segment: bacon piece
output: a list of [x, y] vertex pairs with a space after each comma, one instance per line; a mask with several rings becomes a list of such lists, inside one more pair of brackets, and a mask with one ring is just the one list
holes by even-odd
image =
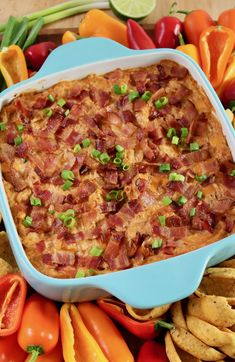
[[217, 160], [211, 158], [195, 166], [194, 171], [199, 174], [206, 174], [207, 176], [216, 174], [219, 170], [219, 165]]
[[111, 270], [117, 270], [124, 269], [130, 266], [130, 262], [128, 257], [127, 255], [127, 251], [126, 246], [124, 242], [124, 235], [125, 234], [121, 233], [116, 234], [112, 233], [108, 244], [106, 248], [103, 256], [104, 260], [108, 263]]
[[52, 229], [51, 228], [48, 224], [47, 219], [48, 214], [47, 213], [48, 211], [46, 207], [32, 207], [32, 210], [30, 215], [32, 218], [32, 223], [31, 227], [37, 231], [38, 232], [48, 232]]
[[194, 217], [192, 219], [192, 228], [198, 230], [206, 230], [212, 233], [215, 225], [215, 217], [212, 212], [211, 213], [208, 207], [205, 203], [200, 203], [196, 208], [196, 213]]
[[78, 191], [77, 190], [77, 195], [80, 199], [84, 199], [89, 197], [96, 189], [96, 185], [92, 182], [89, 180], [84, 180], [80, 185]]
[[28, 151], [28, 146], [24, 141], [23, 143], [16, 147], [16, 151], [15, 152], [18, 157], [22, 158], [26, 158]]
[[103, 214], [104, 213], [117, 212], [119, 208], [118, 204], [119, 203], [115, 201], [111, 201], [109, 202], [105, 202], [99, 206], [101, 207], [100, 208]]
[[225, 211], [228, 211], [232, 205], [233, 204], [233, 200], [231, 199], [226, 198], [218, 200], [213, 200], [213, 201], [212, 205], [208, 205], [212, 212], [216, 214], [223, 214], [227, 212]]
[[189, 166], [195, 163], [199, 163], [199, 162], [207, 160], [210, 156], [208, 150], [203, 150], [202, 148], [202, 150], [190, 152], [182, 155], [176, 159], [173, 159], [172, 162], [173, 167], [177, 169], [182, 167], [185, 166]]
[[123, 118], [125, 122], [135, 122], [136, 120], [136, 118], [134, 114], [129, 110], [126, 110], [122, 111], [122, 118]]
[[77, 132], [73, 130], [70, 134], [66, 140], [66, 142], [70, 147], [74, 147], [77, 144], [81, 143], [82, 139], [83, 141], [83, 136], [82, 136]]
[[50, 253], [46, 253], [42, 255], [42, 262], [47, 265], [51, 265], [53, 264], [52, 261], [52, 255]]
[[124, 221], [121, 217], [116, 214], [110, 214], [107, 220], [107, 223], [110, 228], [117, 228], [117, 229], [125, 227], [124, 226]]
[[48, 201], [51, 197], [52, 193], [48, 190], [42, 190], [40, 186], [41, 185], [34, 185], [33, 191], [34, 189], [34, 194], [37, 196], [44, 202]]
[[38, 96], [32, 106], [33, 109], [42, 109], [46, 107], [49, 100], [46, 96], [39, 96], [39, 98]]
[[184, 79], [188, 74], [188, 70], [184, 67], [177, 64], [178, 65], [175, 65], [171, 67], [171, 71], [170, 73], [172, 77], [176, 77], [178, 79]]
[[88, 256], [83, 256], [77, 255], [76, 258], [76, 266], [79, 267], [83, 267], [95, 269], [98, 269], [100, 264], [102, 261], [102, 257]]
[[53, 263], [66, 266], [70, 265], [74, 265], [75, 261], [75, 255], [73, 252], [69, 251], [58, 251], [52, 254], [52, 263]]
[[148, 185], [148, 183], [146, 179], [138, 178], [135, 182], [135, 184], [137, 187], [140, 193], [143, 193], [146, 189]]
[[57, 132], [60, 127], [62, 122], [64, 118], [63, 115], [56, 113], [54, 113], [48, 120], [47, 125], [47, 129], [49, 133], [54, 134]]
[[166, 226], [169, 227], [178, 227], [182, 226], [182, 220], [179, 216], [175, 215], [169, 217], [167, 217], [166, 222]]
[[66, 152], [64, 159], [64, 162], [62, 166], [62, 169], [71, 170], [73, 167], [76, 161], [76, 158], [72, 152]]
[[131, 167], [131, 169], [126, 172], [125, 172], [120, 175], [119, 174], [120, 183], [121, 181], [121, 186], [124, 187], [126, 185], [130, 184], [132, 180], [137, 173], [137, 168], [135, 167]]
[[37, 242], [35, 246], [36, 246], [36, 250], [40, 253], [42, 253], [45, 249], [45, 242], [46, 241], [42, 240], [38, 242]]
[[141, 98], [137, 98], [135, 101], [134, 99], [133, 106], [135, 112], [139, 112], [146, 106], [146, 102], [142, 99]]
[[148, 131], [148, 135], [151, 139], [153, 142], [158, 144], [160, 139], [164, 138], [164, 132], [161, 126], [154, 127], [150, 126]]
[[167, 255], [174, 255], [174, 251], [175, 249], [178, 245], [176, 241], [169, 241], [171, 242], [167, 242], [166, 245], [163, 245], [162, 250], [163, 253]]
[[163, 65], [159, 64], [158, 63], [156, 67], [158, 71], [158, 74], [154, 74], [151, 76], [150, 74], [150, 79], [153, 80], [157, 79], [161, 81], [162, 80], [166, 80], [168, 78], [168, 74], [167, 74]]
[[10, 171], [9, 172], [5, 172], [4, 175], [5, 179], [10, 182], [13, 186], [15, 190], [15, 191], [19, 192], [24, 190], [27, 186], [27, 184], [24, 179], [23, 179], [21, 174], [20, 174], [14, 169], [10, 169]]
[[3, 162], [10, 163], [14, 160], [15, 152], [15, 148], [12, 146], [6, 143], [1, 143], [0, 146], [0, 161]]
[[100, 107], [104, 107], [108, 105], [110, 101], [110, 93], [107, 92], [102, 90], [99, 90], [98, 95], [98, 103]]
[[125, 137], [127, 138], [132, 136], [135, 131], [136, 131], [137, 127], [130, 122], [124, 123], [122, 121], [118, 114], [113, 112], [107, 112], [107, 118], [111, 128], [115, 135], [119, 137]]
[[173, 105], [177, 105], [177, 104], [182, 102], [190, 93], [190, 90], [184, 86], [182, 85], [180, 85], [178, 89], [168, 96], [169, 102], [169, 104]]
[[104, 74], [104, 78], [105, 78], [112, 81], [118, 81], [123, 75], [123, 71], [120, 69], [118, 68], [106, 74]]
[[14, 139], [17, 137], [18, 133], [16, 129], [13, 125], [12, 125], [8, 127], [6, 133], [6, 142], [11, 145], [14, 145]]
[[159, 226], [155, 226], [154, 224], [153, 228], [153, 232], [155, 235], [159, 235], [167, 239], [177, 240], [182, 239], [188, 235], [188, 227], [184, 226], [175, 227]]
[[130, 267], [130, 261], [128, 257], [126, 247], [123, 246], [125, 245], [121, 245], [121, 248], [118, 255], [114, 258], [110, 258], [108, 262], [109, 266], [111, 270], [122, 270], [127, 268]]
[[30, 144], [30, 148], [34, 149], [35, 150], [40, 152], [40, 151], [52, 153], [54, 151], [58, 148], [56, 140], [52, 138], [43, 137], [42, 139], [40, 136], [40, 138], [32, 144]]
[[123, 241], [124, 237], [124, 233], [120, 232], [119, 233], [115, 232], [112, 232], [111, 235], [110, 239], [106, 247], [103, 257], [105, 261], [109, 262], [109, 259], [115, 258], [119, 252], [121, 242]]
[[15, 103], [15, 106], [19, 113], [20, 113], [20, 117], [24, 124], [30, 123], [31, 118], [33, 113], [31, 109], [27, 108], [26, 104], [24, 103], [23, 103], [22, 99], [18, 98], [12, 103]]
[[76, 85], [75, 87], [70, 90], [68, 94], [68, 98], [76, 98], [80, 95], [81, 91], [82, 90], [80, 85]]

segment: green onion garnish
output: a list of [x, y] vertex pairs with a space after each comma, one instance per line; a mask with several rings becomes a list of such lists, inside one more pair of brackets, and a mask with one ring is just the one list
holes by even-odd
[[57, 105], [60, 105], [58, 106], [63, 107], [66, 103], [66, 101], [62, 98], [57, 101]]
[[81, 278], [85, 277], [85, 271], [81, 269], [79, 270], [78, 270], [75, 276], [75, 278]]
[[116, 153], [116, 157], [122, 159], [124, 158], [124, 151], [120, 152], [118, 152]]
[[98, 257], [101, 256], [104, 250], [103, 248], [98, 246], [94, 246], [90, 251], [90, 255]]
[[64, 184], [62, 188], [64, 192], [65, 191], [68, 190], [73, 184], [73, 182], [69, 180], [67, 180]]
[[154, 104], [157, 109], [160, 109], [167, 105], [169, 101], [168, 102], [168, 97], [164, 96], [164, 97], [159, 98]]
[[94, 269], [90, 268], [88, 270], [88, 276], [90, 276], [94, 275], [95, 271]]
[[185, 178], [185, 176], [177, 173], [175, 172], [171, 173], [169, 175], [169, 181], [179, 181], [184, 182]]
[[64, 113], [65, 116], [67, 117], [69, 115], [70, 111], [68, 108]]
[[195, 151], [199, 150], [199, 144], [195, 142], [194, 143], [190, 143], [190, 151]]
[[235, 176], [235, 170], [233, 170], [228, 174], [231, 176]]
[[51, 209], [53, 210], [48, 210], [48, 213], [52, 215], [55, 214], [55, 210]]
[[123, 172], [124, 171], [128, 171], [130, 167], [131, 166], [127, 164], [123, 164], [122, 167]]
[[81, 146], [78, 144], [76, 144], [73, 149], [73, 150], [75, 153], [79, 153], [81, 149]]
[[186, 138], [188, 135], [188, 128], [183, 127], [182, 129], [181, 127], [181, 136], [182, 138]]
[[163, 242], [163, 240], [159, 238], [158, 239], [154, 239], [151, 245], [152, 249], [156, 249], [161, 247]]
[[166, 196], [162, 199], [162, 203], [166, 206], [170, 205], [172, 203], [172, 199], [170, 197]]
[[161, 164], [159, 167], [159, 171], [162, 172], [167, 172], [171, 170], [171, 165], [168, 163], [164, 163], [166, 164]]
[[102, 164], [105, 164], [109, 162], [110, 160], [110, 156], [105, 152], [100, 154], [99, 159]]
[[99, 157], [101, 153], [101, 152], [96, 149], [93, 149], [91, 153], [92, 156], [95, 157]]
[[159, 221], [159, 222], [161, 226], [165, 226], [166, 224], [166, 216], [159, 215], [161, 216], [158, 217]]
[[76, 220], [73, 216], [67, 215], [66, 214], [66, 218], [65, 216], [63, 223], [64, 221], [64, 225], [68, 228], [72, 228], [76, 223]]
[[64, 180], [68, 180], [73, 181], [75, 177], [74, 173], [72, 172], [74, 171], [68, 170], [64, 170], [61, 172], [61, 176]]
[[182, 195], [182, 197], [181, 195], [178, 199], [178, 203], [179, 205], [183, 205], [187, 202], [187, 198], [186, 197]]
[[197, 193], [197, 197], [200, 199], [202, 199], [203, 193], [200, 189]]
[[75, 216], [75, 211], [73, 209], [69, 209], [67, 210], [63, 213], [58, 214], [58, 218], [62, 221], [64, 222], [64, 221], [67, 216], [70, 216], [74, 218]]
[[178, 145], [179, 141], [179, 137], [175, 136], [172, 137], [172, 142], [171, 143], [175, 145]]
[[130, 91], [129, 95], [128, 96], [129, 101], [131, 101], [131, 102], [135, 100], [135, 99], [139, 97], [139, 92], [137, 91]]
[[121, 190], [111, 190], [106, 196], [106, 198], [105, 196], [106, 201], [116, 200], [117, 201], [121, 201], [125, 199], [126, 195], [125, 191]]
[[23, 163], [27, 163], [29, 161], [27, 159], [23, 159]]
[[44, 115], [48, 117], [51, 117], [53, 113], [52, 109], [48, 108], [45, 108], [43, 111]]
[[5, 131], [6, 129], [6, 124], [4, 123], [0, 123], [0, 131]]
[[87, 138], [83, 140], [82, 143], [83, 148], [88, 148], [90, 146], [91, 142], [89, 138]]
[[23, 225], [26, 227], [30, 227], [32, 225], [32, 221], [33, 221], [31, 217], [30, 216], [26, 216], [23, 221]]
[[124, 147], [120, 145], [116, 145], [115, 148], [117, 152], [123, 152], [124, 151]]
[[128, 87], [125, 83], [123, 86], [122, 84], [120, 88], [121, 94], [126, 94], [128, 89]]
[[14, 140], [15, 146], [17, 146], [21, 145], [23, 141], [21, 137], [19, 136], [15, 137]]
[[189, 216], [191, 217], [195, 216], [196, 212], [196, 208], [192, 208], [190, 211]]
[[162, 320], [160, 320], [155, 324], [154, 328], [158, 331], [161, 328], [170, 329], [168, 330], [175, 328], [173, 324], [172, 323], [168, 323]]
[[48, 99], [52, 102], [56, 101], [55, 100], [53, 96], [54, 95], [49, 94], [48, 97]]
[[19, 124], [18, 126], [17, 124], [17, 129], [21, 134], [24, 130], [24, 125], [23, 124]]
[[196, 174], [195, 179], [200, 182], [204, 182], [207, 178], [207, 176], [205, 175], [199, 175], [201, 176], [197, 175]]
[[169, 128], [169, 129], [167, 133], [167, 138], [173, 138], [171, 137], [176, 136], [176, 132], [175, 128]]
[[114, 157], [113, 163], [117, 165], [121, 165], [122, 164], [122, 160], [120, 158], [116, 157], [115, 159]]
[[41, 206], [42, 204], [41, 199], [39, 198], [35, 198], [31, 197], [30, 200], [30, 204], [33, 206]]
[[120, 95], [121, 93], [121, 89], [119, 85], [115, 84], [113, 86], [113, 92], [116, 94]]
[[140, 97], [146, 102], [151, 98], [152, 94], [150, 91], [145, 91], [143, 95]]

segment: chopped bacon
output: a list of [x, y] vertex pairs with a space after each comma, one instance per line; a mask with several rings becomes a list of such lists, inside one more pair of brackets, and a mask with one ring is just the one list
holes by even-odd
[[121, 217], [116, 214], [113, 214], [109, 215], [109, 216], [107, 220], [107, 224], [108, 224], [110, 228], [123, 228], [124, 224], [124, 220]]
[[84, 199], [89, 197], [96, 189], [96, 185], [92, 182], [89, 180], [84, 180], [80, 185], [77, 192], [77, 196], [81, 199]]
[[74, 147], [75, 145], [80, 143], [83, 139], [83, 136], [82, 136], [77, 132], [73, 130], [70, 134], [66, 140], [66, 142], [70, 147]]
[[122, 247], [122, 245], [121, 244], [121, 248], [118, 255], [114, 258], [111, 258], [107, 261], [111, 270], [120, 270], [125, 269], [129, 267], [130, 267], [130, 261], [128, 257], [126, 248]]
[[119, 252], [120, 246], [124, 238], [124, 233], [122, 233], [112, 232], [111, 235], [110, 239], [106, 247], [105, 251], [103, 255], [104, 260], [108, 261], [108, 260], [116, 257]]
[[174, 255], [174, 251], [175, 249], [178, 245], [176, 241], [169, 241], [171, 242], [167, 242], [164, 246], [163, 244], [162, 251], [163, 253], [167, 255]]
[[47, 126], [48, 132], [54, 134], [57, 132], [60, 127], [62, 122], [64, 118], [63, 115], [56, 113], [55, 113], [48, 119]]
[[2, 162], [11, 163], [13, 161], [15, 154], [15, 148], [12, 146], [6, 143], [1, 143], [0, 146], [0, 161]]
[[39, 240], [41, 241], [37, 242], [35, 246], [36, 246], [36, 250], [41, 253], [45, 250], [45, 241], [43, 240]]
[[50, 253], [46, 253], [42, 255], [42, 262], [47, 265], [51, 265], [53, 264], [52, 261], [52, 255]]
[[182, 220], [179, 216], [175, 215], [169, 217], [167, 217], [166, 222], [166, 226], [169, 227], [178, 227], [182, 226]]
[[96, 142], [96, 149], [101, 152], [104, 152], [106, 148], [106, 143], [104, 139], [97, 139]]
[[100, 107], [104, 107], [108, 105], [110, 100], [110, 93], [107, 92], [102, 90], [99, 90], [98, 95], [98, 103]]
[[228, 211], [233, 203], [233, 200], [231, 199], [225, 198], [223, 199], [217, 200], [213, 200], [213, 202], [211, 206], [209, 203], [208, 207], [210, 208], [213, 213], [218, 214], [223, 214], [227, 212], [225, 211]]
[[22, 120], [24, 124], [25, 124], [29, 123], [32, 116], [32, 110], [28, 109], [25, 103], [24, 104], [20, 98], [17, 98], [14, 102], [17, 110], [19, 111], [21, 120]]
[[180, 87], [173, 93], [168, 96], [169, 102], [171, 105], [175, 105], [182, 101], [189, 95], [190, 91], [189, 89], [182, 85], [180, 85]]
[[27, 184], [20, 174], [14, 169], [10, 169], [10, 171], [4, 174], [6, 180], [10, 182], [13, 186], [15, 190], [15, 191], [19, 192], [23, 190], [27, 187]]
[[155, 235], [159, 235], [166, 238], [167, 239], [178, 240], [183, 238], [187, 236], [188, 232], [188, 227], [184, 226], [175, 227], [157, 226], [153, 226], [153, 232]]
[[68, 152], [65, 154], [63, 166], [62, 168], [67, 170], [71, 170], [73, 167], [76, 161], [76, 158], [72, 152]]
[[15, 129], [12, 125], [8, 127], [6, 133], [6, 142], [11, 145], [14, 145], [14, 139], [16, 138], [18, 134], [16, 128]]
[[160, 139], [161, 140], [164, 136], [164, 132], [161, 126], [156, 126], [158, 127], [150, 127], [148, 131], [148, 135], [154, 143], [158, 143]]
[[225, 220], [226, 230], [228, 233], [231, 233], [234, 227], [234, 219], [230, 216], [226, 216]]
[[33, 104], [32, 107], [34, 109], [42, 109], [46, 107], [49, 100], [46, 96], [42, 97], [44, 96], [39, 96]]
[[125, 122], [134, 122], [136, 121], [136, 117], [135, 117], [134, 113], [129, 110], [126, 110], [122, 111], [122, 116]]
[[168, 75], [167, 75], [165, 70], [163, 66], [160, 64], [159, 63], [156, 67], [158, 71], [158, 72], [157, 76], [153, 79], [153, 77], [149, 78], [152, 80], [156, 79], [159, 80], [164, 80], [168, 78]]
[[103, 256], [104, 260], [108, 263], [111, 270], [117, 270], [124, 269], [130, 266], [130, 262], [128, 257], [127, 255], [127, 251], [126, 246], [124, 240], [124, 235], [121, 233], [116, 234], [112, 233], [108, 244], [106, 248]]
[[25, 158], [27, 155], [28, 150], [28, 146], [24, 141], [23, 143], [16, 147], [16, 149], [15, 153], [18, 157], [23, 158]]
[[140, 193], [142, 193], [146, 190], [148, 183], [146, 179], [138, 178], [135, 182], [135, 184], [137, 187]]
[[103, 214], [104, 213], [117, 212], [119, 208], [118, 203], [119, 202], [114, 201], [110, 201], [108, 202], [104, 202], [104, 203], [100, 205], [100, 208]]
[[192, 228], [198, 230], [206, 230], [212, 233], [215, 225], [215, 217], [212, 212], [211, 213], [208, 207], [205, 203], [200, 203], [196, 208], [196, 213], [194, 217], [192, 219]]
[[146, 103], [143, 99], [139, 98], [138, 98], [134, 101], [133, 106], [135, 112], [139, 112], [145, 107]]
[[228, 187], [229, 188], [235, 188], [235, 177], [233, 176], [227, 175], [229, 174], [225, 174], [224, 173], [223, 178], [224, 185]]
[[42, 190], [40, 186], [41, 185], [34, 185], [34, 194], [37, 196], [44, 202], [48, 201], [51, 197], [52, 193], [48, 190]]
[[35, 143], [31, 144], [30, 145], [31, 148], [38, 151], [43, 151], [51, 153], [52, 152], [56, 150], [58, 146], [56, 140], [52, 138], [48, 138], [46, 137], [42, 138], [40, 137]]
[[195, 163], [199, 163], [199, 162], [207, 160], [210, 156], [208, 150], [203, 150], [202, 148], [202, 150], [190, 152], [182, 155], [176, 159], [174, 159], [172, 163], [174, 168], [178, 169], [184, 166], [189, 166]]
[[104, 79], [105, 78], [112, 81], [119, 81], [117, 80], [121, 79], [122, 75], [123, 75], [123, 71], [120, 69], [119, 68], [115, 69], [115, 70], [108, 73], [104, 75]]
[[179, 65], [174, 65], [173, 67], [172, 65], [171, 71], [171, 75], [172, 77], [176, 77], [178, 79], [183, 79], [187, 76], [188, 72], [187, 68], [184, 67]]
[[31, 227], [37, 231], [38, 232], [48, 232], [52, 229], [51, 228], [48, 224], [47, 220], [48, 212], [47, 208], [43, 207], [39, 207], [41, 208], [34, 206], [36, 207], [32, 207], [31, 216], [33, 221]]
[[139, 200], [144, 207], [148, 207], [154, 205], [156, 203], [156, 199], [154, 195], [151, 191], [145, 191], [140, 195]]
[[58, 264], [61, 265], [66, 265], [64, 266], [70, 265], [74, 265], [75, 261], [75, 254], [73, 252], [69, 251], [57, 251], [52, 254], [52, 263]]
[[76, 98], [80, 95], [81, 91], [82, 90], [80, 85], [78, 85], [76, 86], [70, 90], [69, 95], [68, 93], [68, 98]]
[[102, 261], [102, 257], [88, 256], [83, 256], [77, 255], [76, 258], [76, 266], [79, 267], [85, 267], [87, 268], [98, 269], [99, 266]]

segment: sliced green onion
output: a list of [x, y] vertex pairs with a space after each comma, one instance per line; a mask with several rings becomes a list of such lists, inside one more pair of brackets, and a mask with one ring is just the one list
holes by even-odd
[[116, 157], [115, 159], [114, 157], [113, 163], [117, 165], [118, 165], [122, 164], [122, 160], [120, 158]]
[[140, 97], [146, 102], [152, 97], [152, 93], [149, 91], [145, 91], [143, 95]]
[[14, 138], [15, 147], [16, 146], [17, 146], [21, 145], [23, 141], [21, 136], [18, 136]]
[[90, 255], [98, 257], [102, 255], [104, 251], [104, 250], [103, 248], [98, 246], [94, 246], [90, 251]]
[[195, 151], [199, 150], [199, 144], [195, 142], [194, 143], [190, 143], [190, 151]]
[[181, 136], [182, 138], [186, 138], [188, 135], [188, 128], [183, 127], [182, 129], [181, 127]]
[[63, 107], [66, 103], [66, 101], [62, 98], [57, 101], [57, 105], [60, 105], [58, 106]]
[[2, 38], [1, 45], [0, 49], [2, 50], [4, 47], [8, 47], [11, 43], [12, 37], [14, 33], [14, 32], [18, 26], [18, 23], [16, 18], [12, 16], [10, 16], [6, 24], [6, 29], [4, 33]]
[[166, 224], [166, 216], [161, 215], [158, 217], [159, 221], [159, 222], [161, 226], [165, 226]]
[[166, 206], [170, 205], [172, 203], [172, 199], [170, 197], [166, 196], [162, 199], [162, 203]]
[[167, 105], [169, 101], [168, 102], [168, 97], [164, 96], [164, 97], [159, 98], [154, 104], [157, 109], [160, 109]]
[[49, 94], [48, 97], [48, 99], [52, 102], [56, 101], [55, 100], [53, 96], [54, 95]]
[[117, 190], [112, 190], [106, 195], [105, 199], [106, 197], [106, 201], [116, 200], [118, 196], [119, 191]]
[[65, 191], [68, 190], [73, 184], [73, 182], [69, 180], [67, 180], [64, 184], [62, 188], [64, 192]]
[[81, 269], [79, 269], [76, 273], [75, 278], [81, 278], [85, 277], [85, 271]]
[[88, 270], [88, 276], [90, 276], [94, 275], [95, 271], [94, 269], [90, 268]]
[[185, 176], [177, 173], [175, 172], [171, 173], [169, 175], [169, 181], [179, 181], [184, 182], [185, 178]]
[[235, 175], [235, 170], [232, 170], [229, 174], [229, 175], [234, 177]]
[[23, 124], [19, 124], [18, 126], [17, 124], [17, 129], [21, 134], [24, 130], [24, 125]]
[[64, 170], [61, 172], [61, 176], [64, 180], [68, 180], [73, 181], [75, 177], [74, 173], [72, 172], [74, 171], [68, 170]]
[[74, 219], [75, 215], [75, 211], [73, 209], [69, 209], [67, 210], [63, 213], [58, 214], [58, 218], [62, 221], [64, 222], [65, 218], [68, 216], [73, 217]]
[[162, 320], [160, 320], [155, 324], [154, 328], [158, 331], [161, 328], [169, 329], [170, 330], [176, 327], [171, 323], [168, 323]]
[[129, 101], [131, 101], [131, 102], [135, 100], [135, 99], [139, 97], [139, 92], [137, 91], [130, 91], [129, 95], [128, 96]]
[[171, 137], [176, 136], [176, 132], [175, 128], [169, 128], [169, 129], [167, 133], [167, 138], [173, 138]]
[[67, 215], [64, 219], [64, 225], [68, 228], [73, 228], [75, 226], [76, 222], [76, 220], [73, 216]]
[[0, 123], [0, 131], [5, 131], [6, 129], [6, 123]]
[[196, 212], [196, 208], [192, 208], [190, 211], [189, 216], [191, 217], [195, 216]]
[[179, 141], [179, 137], [175, 136], [172, 137], [172, 142], [171, 143], [175, 145], [178, 145]]
[[30, 32], [22, 48], [23, 51], [27, 49], [28, 47], [34, 43], [37, 37], [39, 32], [44, 24], [44, 18], [40, 17], [34, 22], [34, 23]]
[[41, 206], [42, 204], [41, 199], [39, 198], [35, 198], [31, 197], [30, 200], [30, 204], [33, 206]]
[[105, 152], [100, 154], [99, 159], [102, 164], [105, 164], [109, 162], [110, 160], [110, 156]]
[[123, 152], [125, 150], [123, 146], [119, 145], [116, 145], [115, 148], [117, 152]]
[[164, 163], [166, 164], [161, 164], [159, 167], [159, 171], [162, 172], [167, 172], [171, 170], [171, 165], [168, 163]]
[[113, 92], [116, 94], [120, 95], [121, 93], [121, 89], [119, 85], [115, 84], [113, 86]]
[[128, 89], [128, 87], [125, 83], [123, 86], [122, 84], [120, 88], [121, 94], [126, 94]]
[[90, 146], [91, 142], [89, 138], [85, 138], [84, 140], [83, 138], [82, 144], [83, 148], [88, 148]]
[[76, 144], [73, 149], [73, 150], [75, 153], [79, 153], [81, 149], [81, 148], [80, 144]]
[[44, 115], [48, 117], [51, 117], [53, 113], [52, 109], [48, 108], [45, 108], [43, 111]]
[[70, 110], [68, 108], [64, 113], [66, 117], [70, 114]]
[[152, 249], [156, 249], [161, 247], [163, 243], [163, 240], [159, 238], [158, 239], [154, 239], [151, 245]]
[[202, 199], [203, 193], [200, 189], [197, 193], [197, 197], [200, 199]]
[[197, 175], [196, 174], [195, 179], [200, 182], [204, 182], [207, 178], [207, 176], [205, 175]]
[[116, 153], [116, 157], [122, 159], [124, 158], [124, 151], [120, 152], [118, 152]]
[[124, 171], [128, 171], [130, 167], [131, 166], [127, 164], [123, 164], [122, 167], [123, 172]]
[[33, 221], [31, 217], [30, 216], [26, 216], [23, 221], [23, 225], [26, 227], [30, 227], [32, 225], [32, 221]]
[[53, 210], [49, 210], [48, 213], [52, 215], [55, 214], [55, 210], [51, 209]]
[[182, 195], [182, 197], [181, 195], [178, 199], [178, 203], [179, 205], [183, 205], [188, 201], [186, 197]]
[[91, 153], [92, 156], [95, 157], [99, 157], [101, 153], [101, 152], [96, 149], [93, 149]]

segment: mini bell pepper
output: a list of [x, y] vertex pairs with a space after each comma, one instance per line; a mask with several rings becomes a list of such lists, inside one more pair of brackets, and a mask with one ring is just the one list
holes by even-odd
[[14, 274], [8, 274], [0, 278], [0, 337], [10, 335], [16, 332], [19, 327], [21, 320], [26, 297], [27, 287], [26, 282], [20, 275]]
[[55, 43], [50, 41], [46, 42], [43, 42], [39, 43], [29, 46], [25, 52], [24, 51], [25, 56], [28, 66], [32, 68], [34, 70], [39, 70], [51, 52], [57, 47]]
[[61, 335], [62, 343], [63, 355], [65, 362], [108, 362], [108, 361], [100, 347], [96, 341], [90, 333], [83, 322], [79, 312], [75, 305], [66, 303], [62, 307], [60, 313]]
[[68, 30], [63, 34], [62, 39], [62, 44], [67, 44], [67, 43], [75, 41], [81, 38], [80, 36], [75, 33], [71, 31]]
[[58, 342], [59, 334], [59, 314], [56, 307], [55, 303], [44, 297], [38, 294], [33, 294], [27, 299], [23, 313], [22, 320], [18, 333], [18, 343], [22, 349], [31, 354], [29, 362], [35, 362], [38, 356], [45, 353], [45, 354], [50, 352], [54, 349]]
[[183, 25], [185, 34], [186, 34], [187, 39], [190, 44], [193, 44], [198, 47], [199, 45], [200, 36], [203, 31], [209, 27], [214, 25], [215, 23], [214, 21], [206, 11], [201, 9], [196, 9], [198, 10], [189, 11], [181, 10], [177, 11], [177, 13], [186, 14]]
[[81, 37], [88, 37], [95, 36], [108, 38], [118, 42], [125, 46], [128, 46], [127, 35], [126, 25], [101, 10], [95, 9], [91, 9], [93, 10], [88, 11], [80, 23], [79, 28], [79, 33]]
[[130, 18], [127, 22], [127, 32], [128, 44], [131, 49], [139, 50], [150, 49], [155, 49], [156, 47], [153, 41], [152, 40], [141, 26], [135, 21], [131, 19]]
[[234, 78], [225, 86], [221, 95], [221, 100], [225, 108], [230, 108], [234, 113], [235, 111], [235, 78]]
[[200, 37], [199, 45], [203, 70], [213, 86], [215, 88], [219, 87], [223, 79], [226, 67], [232, 52], [235, 42], [235, 36], [232, 30], [228, 28], [221, 26], [212, 26], [203, 31]]
[[9, 47], [3, 48], [1, 52], [0, 53], [0, 69], [8, 87], [14, 84], [27, 79], [28, 77], [27, 67], [25, 57], [23, 52], [19, 46], [15, 45], [10, 45]]
[[148, 341], [144, 343], [140, 349], [137, 360], [137, 362], [168, 362], [168, 359], [166, 354], [165, 347], [159, 343], [158, 343], [154, 341]]
[[128, 316], [124, 314], [125, 312], [125, 305], [118, 301], [118, 304], [115, 304], [115, 301], [107, 298], [108, 299], [97, 300], [98, 306], [102, 309], [113, 319], [120, 324], [125, 328], [131, 333], [136, 336], [142, 339], [153, 339], [157, 336], [159, 332], [157, 330], [156, 325], [159, 320], [152, 320], [144, 322], [137, 321]]
[[[61, 341], [59, 340], [56, 346], [52, 351], [47, 354], [39, 355], [37, 358], [37, 362], [63, 362], [63, 357]], [[26, 360], [23, 361], [28, 362], [29, 362], [31, 357], [29, 354]], [[1, 359], [0, 361], [1, 362]]]
[[229, 28], [233, 30], [235, 34], [235, 10], [234, 8], [223, 11], [219, 16], [218, 19], [218, 24]]
[[104, 353], [109, 361], [116, 362], [134, 362], [134, 358], [129, 349], [121, 334], [111, 319], [107, 315], [103, 310], [93, 303], [84, 302], [77, 305], [80, 314], [85, 325], [88, 330], [98, 343]]
[[181, 21], [177, 18], [173, 16], [166, 16], [162, 18], [155, 24], [154, 34], [155, 34], [154, 40], [155, 38], [156, 47], [159, 48], [175, 48], [177, 47], [179, 43], [178, 36], [183, 30], [183, 26]]
[[200, 65], [200, 57], [198, 48], [193, 44], [185, 44], [182, 34], [180, 32], [179, 36], [179, 40], [180, 44], [176, 49], [188, 55], [195, 61]]
[[26, 352], [21, 349], [17, 342], [17, 332], [13, 334], [5, 337], [0, 337], [0, 362], [24, 362], [26, 358], [27, 354]]
[[228, 66], [226, 69], [224, 76], [224, 77], [220, 86], [216, 90], [217, 93], [219, 97], [221, 96], [225, 88], [231, 81], [231, 80], [235, 78], [235, 51], [233, 51], [233, 53], [231, 55]]

